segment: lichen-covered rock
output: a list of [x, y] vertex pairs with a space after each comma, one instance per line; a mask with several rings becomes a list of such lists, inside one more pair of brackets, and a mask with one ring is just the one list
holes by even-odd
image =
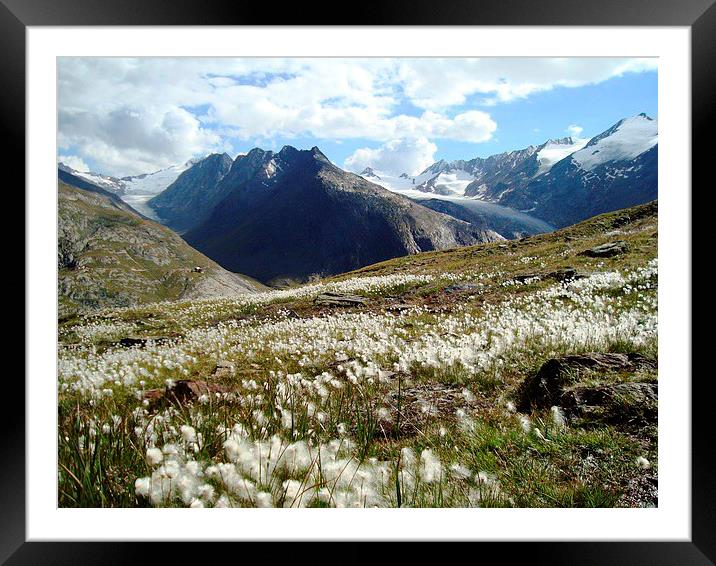
[[568, 387], [576, 383], [585, 371], [613, 372], [636, 371], [642, 369], [656, 369], [656, 362], [637, 353], [587, 353], [553, 358], [544, 363], [536, 374], [525, 381], [522, 386], [520, 394], [520, 410], [526, 411], [538, 408], [547, 408], [560, 404], [562, 396]]
[[326, 292], [317, 296], [314, 300], [314, 304], [326, 306], [339, 306], [343, 307], [362, 306], [368, 303], [367, 298], [356, 295], [331, 292]]
[[590, 257], [600, 258], [607, 257], [611, 257], [625, 253], [629, 250], [628, 244], [624, 241], [619, 241], [606, 243], [586, 250], [580, 253], [579, 255], [584, 255]]

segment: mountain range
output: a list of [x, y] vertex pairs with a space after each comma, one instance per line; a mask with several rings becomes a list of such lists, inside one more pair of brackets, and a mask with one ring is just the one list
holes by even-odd
[[58, 170], [74, 175], [96, 186], [118, 195], [154, 195], [163, 191], [184, 171], [185, 171], [202, 159], [191, 159], [182, 164], [174, 165], [154, 172], [124, 177], [116, 177], [94, 172], [76, 170], [62, 162], [58, 163]]
[[[277, 153], [256, 149], [236, 158], [229, 171], [212, 190], [210, 194], [224, 197], [204, 220], [196, 223], [183, 235], [187, 242], [230, 270], [247, 274], [264, 282], [274, 283], [307, 279], [312, 276], [336, 274], [387, 259], [422, 251], [443, 249], [503, 239], [499, 234], [429, 209], [333, 165], [317, 147], [307, 151], [286, 146]], [[181, 176], [166, 192], [165, 200], [173, 200], [185, 187]], [[172, 216], [165, 216], [169, 224]]]
[[371, 169], [365, 177], [392, 190], [403, 191], [417, 191], [438, 196], [466, 197], [507, 206], [541, 219], [555, 227], [562, 227], [601, 213], [657, 199], [658, 123], [644, 113], [623, 119], [590, 140], [567, 137], [547, 141], [540, 145], [470, 160], [438, 161], [413, 178], [405, 173], [397, 178]]
[[139, 214], [114, 194], [66, 171], [58, 170], [60, 180], [58, 186], [58, 279], [59, 317], [66, 317], [100, 308], [133, 306], [149, 302], [228, 296], [260, 290], [263, 286], [248, 278], [227, 271], [205, 256], [193, 249], [175, 232]]
[[397, 256], [536, 234], [572, 224], [594, 215], [657, 199], [658, 122], [643, 114], [621, 120], [593, 139], [560, 138], [518, 150], [468, 160], [438, 161], [414, 177], [405, 173], [397, 177], [367, 167], [358, 175], [343, 170], [331, 163], [317, 147], [304, 151], [286, 145], [279, 153], [256, 148], [232, 160], [228, 154], [213, 154], [145, 175], [119, 178], [76, 171], [60, 163], [58, 176], [68, 184], [102, 195], [114, 206], [145, 221], [152, 217], [182, 235], [186, 242], [232, 272], [243, 273], [267, 283], [284, 283], [340, 273]]

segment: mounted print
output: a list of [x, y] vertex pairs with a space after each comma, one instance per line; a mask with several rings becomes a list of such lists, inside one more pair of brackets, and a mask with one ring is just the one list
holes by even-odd
[[314, 58], [64, 57], [57, 58], [58, 360], [57, 498], [59, 507], [658, 507], [658, 269], [659, 123], [657, 58], [583, 57]]

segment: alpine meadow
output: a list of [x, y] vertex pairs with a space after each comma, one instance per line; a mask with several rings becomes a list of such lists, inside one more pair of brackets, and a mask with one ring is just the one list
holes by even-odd
[[57, 271], [58, 277], [57, 474], [59, 507], [658, 507], [658, 124], [656, 59], [630, 58], [369, 58], [58, 58], [58, 63]]

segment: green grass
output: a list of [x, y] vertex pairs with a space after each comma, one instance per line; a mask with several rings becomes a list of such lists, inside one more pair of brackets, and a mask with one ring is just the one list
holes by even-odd
[[[170, 336], [166, 347], [186, 348], [183, 341], [190, 334], [224, 328], [223, 344], [190, 351], [181, 368], [153, 366], [139, 355], [127, 358], [147, 370], [144, 389], [163, 388], [166, 379], [210, 379], [218, 357], [233, 362], [238, 372], [221, 381], [236, 390], [238, 399], [162, 408], [169, 421], [159, 428], [157, 446], [177, 436], [169, 429], [190, 424], [204, 439], [192, 457], [208, 466], [225, 460], [223, 428], [241, 422], [251, 441], [265, 441], [275, 435], [287, 443], [300, 440], [318, 444], [337, 438], [350, 438], [352, 457], [361, 462], [385, 461], [391, 470], [384, 502], [392, 506], [581, 507], [637, 506], [651, 502], [649, 494], [637, 493], [634, 487], [657, 475], [657, 437], [655, 425], [623, 426], [587, 419], [571, 419], [564, 425], [555, 424], [549, 411], [533, 412], [529, 430], [507, 406], [518, 399], [521, 384], [552, 356], [590, 351], [635, 352], [657, 359], [657, 337], [636, 345], [631, 336], [617, 336], [603, 344], [575, 346], [530, 337], [504, 352], [498, 362], [476, 372], [459, 363], [415, 364], [389, 381], [351, 382], [336, 363], [333, 351], [320, 351], [306, 360], [290, 350], [277, 355], [269, 342], [238, 349], [239, 337], [284, 318], [278, 311], [290, 308], [299, 319], [325, 318], [352, 312], [383, 314], [392, 297], [420, 309], [400, 316], [399, 339], [413, 344], [451, 314], [473, 317], [477, 330], [482, 319], [494, 306], [523, 297], [522, 309], [530, 309], [530, 296], [556, 283], [546, 280], [518, 286], [502, 285], [516, 274], [552, 271], [568, 265], [584, 271], [618, 271], [626, 273], [656, 257], [656, 207], [649, 205], [605, 215], [568, 229], [510, 244], [493, 244], [399, 258], [330, 279], [340, 281], [354, 277], [400, 273], [436, 275], [430, 282], [404, 284], [363, 293], [372, 300], [364, 310], [321, 310], [309, 298], [276, 300], [263, 304], [243, 304], [233, 301], [175, 302], [69, 316], [59, 321], [60, 355], [74, 361], [123, 353], [118, 341], [125, 336]], [[59, 504], [63, 507], [129, 507], [150, 505], [149, 500], [135, 494], [134, 481], [153, 472], [146, 459], [147, 443], [134, 428], [146, 426], [147, 419], [136, 412], [144, 407], [127, 386], [108, 384], [113, 393], [96, 399], [68, 388], [59, 392]], [[428, 449], [440, 459], [443, 474], [435, 481], [412, 478], [402, 467], [401, 449], [410, 448], [418, 459]], [[575, 385], [594, 386], [624, 382], [656, 382], [656, 371], [631, 373], [591, 373], [574, 375]], [[658, 293], [655, 279], [647, 289], [608, 289], [598, 296], [622, 309], [634, 309]], [[343, 384], [324, 398], [318, 391], [285, 386], [287, 373], [314, 377], [328, 371]], [[629, 241], [630, 252], [611, 260], [596, 260], [577, 255], [582, 250], [617, 238]], [[258, 488], [272, 492], [283, 503], [282, 484], [291, 477], [282, 472], [256, 483]], [[481, 285], [474, 293], [446, 293], [444, 289], [455, 281], [446, 272]], [[391, 352], [371, 357], [379, 367], [389, 370], [398, 359]], [[438, 398], [436, 414], [420, 412], [420, 400]], [[649, 459], [652, 468], [644, 470], [634, 463], [639, 456]], [[616, 399], [626, 412], [635, 410], [631, 399]], [[86, 334], [93, 325], [107, 325], [107, 332]], [[351, 329], [336, 332], [335, 339], [350, 339]], [[287, 427], [279, 405], [290, 411], [291, 421]], [[616, 236], [603, 235], [616, 227], [625, 232]], [[253, 505], [253, 500], [236, 498], [236, 504]], [[220, 491], [221, 483], [213, 479], [206, 481]], [[325, 506], [327, 501], [315, 499], [311, 506]], [[450, 470], [459, 464], [460, 474]]]

